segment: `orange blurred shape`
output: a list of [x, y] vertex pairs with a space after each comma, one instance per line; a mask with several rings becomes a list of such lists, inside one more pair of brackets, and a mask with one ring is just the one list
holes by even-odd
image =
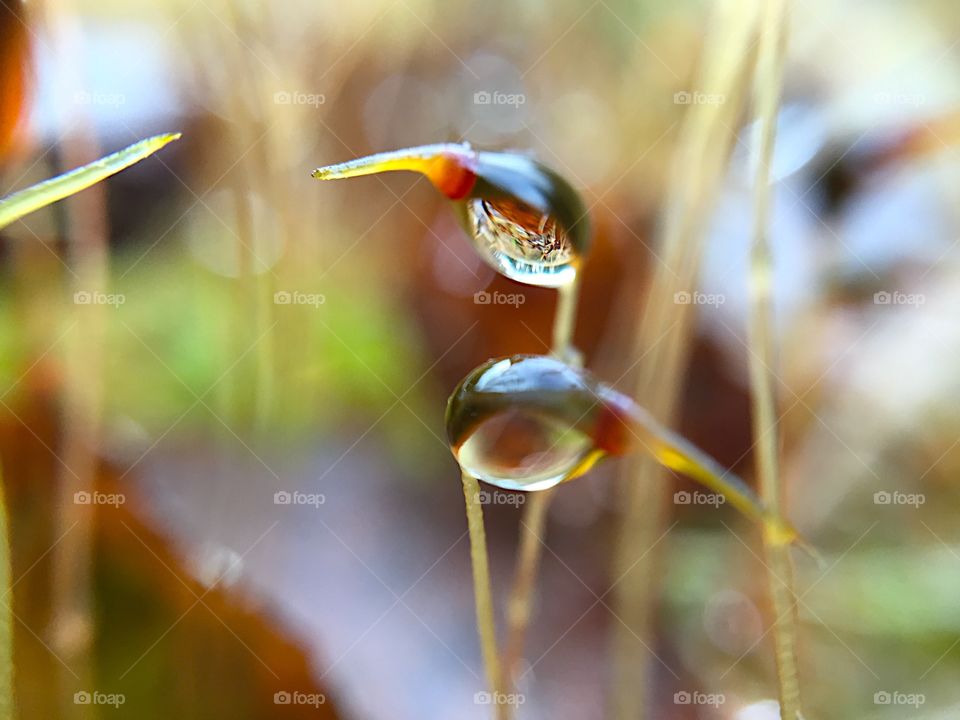
[[24, 5], [20, 0], [0, 0], [0, 165], [6, 161], [17, 137], [26, 103], [27, 89], [27, 77], [29, 61], [29, 44]]

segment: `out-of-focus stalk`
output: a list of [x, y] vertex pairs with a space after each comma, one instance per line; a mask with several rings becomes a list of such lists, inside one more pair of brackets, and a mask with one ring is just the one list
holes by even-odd
[[[507, 604], [507, 633], [503, 658], [503, 669], [511, 686], [515, 681], [522, 658], [526, 633], [532, 610], [532, 601], [540, 561], [548, 511], [555, 489], [528, 494], [520, 527], [518, 552], [513, 582]], [[572, 364], [579, 364], [580, 358], [572, 343], [576, 320], [576, 314], [581, 276], [578, 272], [572, 282], [558, 288], [558, 299], [553, 329], [552, 350], [554, 355]]]
[[218, 2], [213, 9], [229, 24], [233, 36], [220, 43], [217, 47], [227, 65], [237, 68], [245, 79], [244, 83], [228, 90], [232, 122], [226, 151], [235, 157], [230, 184], [234, 221], [230, 230], [234, 240], [239, 272], [233, 287], [236, 299], [231, 326], [231, 340], [234, 352], [240, 357], [254, 342], [252, 367], [244, 361], [223, 388], [228, 408], [226, 414], [232, 424], [242, 417], [247, 422], [246, 410], [240, 407], [245, 398], [252, 397], [254, 402], [249, 427], [255, 433], [263, 433], [277, 422], [275, 342], [274, 297], [277, 269], [264, 267], [262, 236], [281, 238], [286, 248], [292, 244], [277, 214], [258, 218], [252, 198], [268, 198], [270, 207], [283, 208], [287, 205], [280, 200], [291, 192], [289, 177], [277, 172], [271, 155], [265, 150], [274, 131], [272, 124], [263, 129], [263, 119], [252, 114], [249, 96], [268, 99], [272, 93], [266, 72], [277, 73], [234, 40], [265, 19], [256, 14], [256, 10], [236, 3]]
[[[75, 325], [66, 342], [64, 383], [62, 391], [62, 440], [58, 450], [61, 460], [55, 500], [57, 515], [54, 537], [63, 537], [51, 553], [53, 569], [51, 644], [62, 664], [57, 683], [62, 718], [71, 719], [96, 717], [96, 707], [73, 703], [74, 692], [93, 688], [92, 657], [94, 633], [92, 582], [94, 505], [74, 502], [76, 491], [92, 492], [97, 480], [97, 450], [100, 444], [102, 392], [102, 351], [104, 344], [107, 306], [100, 304], [72, 305]], [[108, 274], [108, 227], [105, 188], [96, 184], [81, 194], [66, 201], [66, 233], [69, 239], [69, 262], [74, 278], [67, 296], [72, 300], [75, 292], [105, 291]], [[41, 6], [50, 46], [57, 48], [56, 74], [69, 90], [61, 96], [72, 97], [83, 89], [75, 59], [82, 56], [72, 0], [49, 0]], [[69, 135], [62, 143], [61, 168], [68, 170], [96, 160], [102, 154], [88, 118], [76, 104], [59, 120]]]
[[[672, 426], [693, 327], [693, 306], [673, 303], [675, 293], [692, 291], [698, 278], [704, 231], [734, 140], [734, 132], [742, 107], [744, 86], [757, 10], [755, 4], [721, 0], [710, 23], [701, 68], [692, 88], [721, 96], [720, 103], [691, 105], [684, 120], [667, 196], [662, 239], [656, 250], [661, 259], [652, 278], [646, 306], [632, 347], [633, 357], [645, 356], [637, 377], [636, 397], [664, 426]], [[651, 551], [665, 531], [669, 485], [656, 461], [639, 456], [625, 464], [625, 509], [614, 560], [614, 608], [621, 621], [614, 624], [613, 652], [614, 663], [611, 716], [620, 720], [633, 720], [647, 716], [651, 662], [650, 648], [657, 647], [653, 619], [655, 604], [658, 553]]]
[[4, 595], [4, 600], [0, 604], [0, 720], [12, 720], [14, 716], [14, 689], [12, 611], [11, 607], [13, 600], [11, 592], [11, 560], [8, 513], [6, 502], [6, 492], [2, 479], [2, 469], [0, 469], [0, 590]]
[[[778, 457], [778, 425], [775, 394], [775, 345], [773, 315], [773, 260], [769, 237], [771, 196], [771, 164], [774, 152], [777, 119], [780, 102], [786, 39], [786, 9], [784, 0], [764, 1], [754, 86], [754, 111], [757, 119], [753, 144], [754, 222], [750, 262], [749, 368], [752, 393], [753, 434], [757, 454], [756, 465], [761, 495], [773, 518], [784, 517]], [[796, 596], [789, 548], [775, 531], [768, 530], [763, 533], [768, 584], [774, 614], [773, 627], [781, 720], [798, 720], [801, 706], [796, 650]]]

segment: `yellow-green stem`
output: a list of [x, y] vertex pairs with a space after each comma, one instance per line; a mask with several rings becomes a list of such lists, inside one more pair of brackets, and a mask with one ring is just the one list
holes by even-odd
[[495, 717], [499, 720], [508, 720], [510, 715], [506, 695], [502, 669], [498, 653], [487, 549], [479, 484], [477, 479], [466, 473], [462, 473], [462, 479], [469, 533], [472, 565], [477, 627], [488, 685], [491, 691]]
[[516, 565], [506, 613], [507, 631], [503, 660], [504, 671], [512, 687], [516, 682], [525, 642], [526, 633], [531, 615], [532, 601], [540, 559], [542, 554], [542, 538], [545, 527], [548, 508], [556, 487], [528, 495], [521, 523]]
[[[692, 291], [698, 276], [706, 226], [724, 173], [743, 105], [743, 91], [756, 21], [756, 5], [738, 0], [719, 0], [709, 23], [700, 69], [692, 87], [718, 95], [724, 102], [713, 105], [691, 105], [684, 119], [667, 191], [663, 222], [663, 236], [656, 251], [660, 259], [650, 283], [643, 315], [634, 339], [633, 356], [639, 362], [635, 395], [658, 421], [669, 427], [674, 417], [693, 328], [693, 305], [673, 303], [675, 293]], [[650, 701], [651, 648], [657, 645], [655, 579], [660, 576], [659, 553], [653, 551], [665, 534], [670, 485], [657, 464], [647, 457], [638, 456], [625, 463], [624, 508], [614, 562], [614, 609], [621, 622], [614, 623], [611, 716], [619, 720], [634, 720], [648, 716]]]
[[[55, 517], [54, 537], [63, 538], [51, 550], [52, 579], [51, 594], [50, 646], [57, 657], [58, 676], [50, 680], [59, 697], [60, 717], [66, 720], [93, 720], [102, 714], [96, 705], [73, 703], [75, 692], [92, 690], [95, 671], [93, 658], [95, 631], [94, 546], [95, 514], [93, 506], [74, 502], [76, 491], [93, 491], [98, 481], [98, 448], [100, 444], [104, 380], [103, 369], [108, 322], [106, 306], [97, 303], [72, 307], [73, 327], [62, 359], [64, 376], [61, 398], [61, 421], [56, 492], [54, 497]], [[105, 290], [109, 287], [109, 223], [105, 185], [96, 183], [78, 195], [72, 194], [94, 181], [83, 169], [67, 174], [73, 181], [61, 191], [71, 197], [66, 202], [66, 234], [72, 279], [67, 297], [77, 292]], [[41, 5], [47, 31], [58, 50], [55, 67], [59, 78], [74, 88], [82, 88], [82, 69], [76, 60], [79, 52], [79, 22], [74, 0], [50, 0]], [[130, 164], [143, 156], [140, 151], [124, 150], [106, 162], [96, 160], [102, 155], [89, 112], [80, 106], [58, 118], [63, 128], [69, 130], [61, 144], [63, 171], [81, 166], [113, 168], [118, 158], [126, 158], [121, 165]], [[142, 153], [158, 149], [172, 138], [157, 137], [145, 142]]]
[[576, 321], [576, 314], [579, 296], [580, 275], [576, 274], [571, 282], [558, 288], [558, 299], [553, 328], [552, 353], [561, 359], [574, 364], [580, 364], [579, 355], [573, 345], [573, 337]]
[[[764, 4], [754, 86], [754, 110], [757, 118], [753, 148], [754, 190], [754, 224], [750, 263], [750, 313], [749, 332], [750, 354], [749, 367], [752, 392], [753, 429], [757, 456], [756, 464], [761, 496], [775, 522], [783, 517], [782, 490], [778, 464], [778, 426], [775, 395], [775, 345], [772, 308], [773, 264], [769, 238], [771, 195], [771, 170], [780, 100], [785, 49], [786, 9], [784, 0], [767, 0]], [[774, 614], [773, 627], [781, 720], [796, 720], [800, 716], [801, 706], [796, 647], [796, 599], [789, 548], [770, 527], [774, 523], [768, 522], [764, 537], [768, 584]]]

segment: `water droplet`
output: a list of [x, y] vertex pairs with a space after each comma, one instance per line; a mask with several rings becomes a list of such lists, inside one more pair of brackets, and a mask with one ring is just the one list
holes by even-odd
[[492, 415], [478, 424], [459, 447], [457, 458], [464, 470], [488, 483], [507, 489], [522, 490], [539, 490], [551, 487], [565, 480], [589, 455], [594, 445], [587, 436], [562, 424], [553, 418], [513, 409]]
[[772, 521], [788, 542], [798, 538], [791, 525], [771, 518], [753, 489], [683, 438], [656, 422], [644, 409], [627, 396], [602, 383], [585, 370], [571, 366], [552, 356], [521, 355], [487, 361], [469, 374], [454, 391], [449, 400], [446, 415], [446, 432], [453, 452], [464, 471], [481, 480], [504, 489], [534, 491], [548, 488], [583, 474], [603, 457], [644, 451], [665, 466], [682, 473], [710, 489], [723, 494], [732, 505], [752, 519]]
[[540, 286], [559, 287], [572, 281], [576, 273], [576, 254], [566, 233], [552, 216], [542, 214], [526, 206], [510, 201], [495, 202], [477, 198], [466, 201], [467, 230], [473, 236], [477, 249], [487, 262], [504, 275], [517, 281]]
[[448, 436], [454, 453], [464, 470], [484, 481], [504, 489], [533, 491], [546, 489], [585, 472], [603, 453], [599, 449], [593, 433], [599, 405], [585, 375], [553, 358], [538, 356], [518, 356], [487, 362], [472, 372], [453, 393], [448, 404], [446, 420]]
[[519, 282], [548, 287], [559, 287], [572, 281], [589, 246], [589, 224], [588, 213], [578, 193], [557, 173], [527, 156], [514, 153], [474, 151], [469, 145], [440, 144], [387, 152], [316, 169], [314, 178], [330, 180], [401, 170], [416, 171], [428, 177], [437, 189], [455, 204], [465, 228], [484, 260], [499, 272]]

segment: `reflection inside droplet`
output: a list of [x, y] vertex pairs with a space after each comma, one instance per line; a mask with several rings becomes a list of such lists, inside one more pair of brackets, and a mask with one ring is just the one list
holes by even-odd
[[463, 469], [475, 477], [504, 489], [533, 491], [549, 488], [565, 480], [588, 459], [593, 449], [593, 442], [584, 434], [559, 419], [517, 409], [509, 409], [482, 419], [454, 452]]
[[568, 236], [552, 217], [541, 213], [521, 203], [504, 200], [494, 201], [478, 198], [465, 201], [467, 229], [472, 236], [479, 251], [493, 267], [512, 279], [525, 283], [548, 287], [559, 287], [572, 281], [576, 272], [575, 264], [576, 256]]

